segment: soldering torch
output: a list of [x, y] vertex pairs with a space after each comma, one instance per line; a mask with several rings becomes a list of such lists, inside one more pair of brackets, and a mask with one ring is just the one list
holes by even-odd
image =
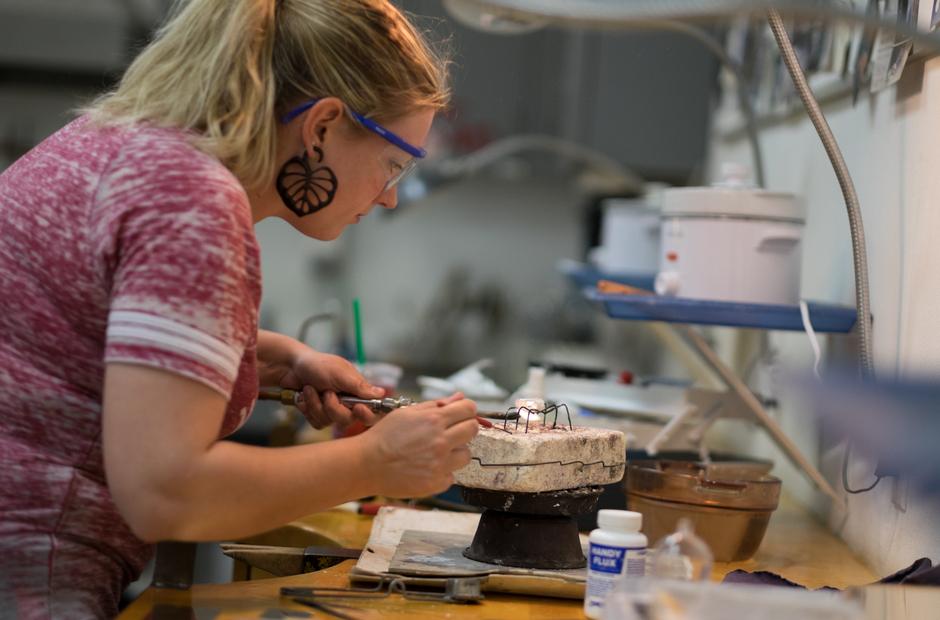
[[[387, 413], [399, 408], [415, 404], [412, 399], [405, 397], [373, 399], [364, 399], [348, 395], [339, 395], [340, 402], [350, 408], [358, 404], [364, 405], [376, 413]], [[299, 406], [303, 400], [302, 392], [295, 390], [283, 388], [261, 388], [257, 399], [262, 400], [277, 401], [286, 405]], [[503, 413], [480, 413], [476, 417], [481, 426], [492, 428], [493, 424], [484, 418], [509, 419], [518, 419], [518, 413], [509, 414]]]
[[[340, 394], [339, 399], [342, 404], [348, 407], [352, 407], [359, 404], [364, 405], [376, 413], [387, 413], [398, 408], [414, 404], [413, 400], [406, 397], [370, 399], [359, 398], [350, 395]], [[258, 400], [274, 400], [286, 405], [299, 405], [303, 400], [303, 393], [296, 390], [280, 388], [263, 388], [259, 391]]]

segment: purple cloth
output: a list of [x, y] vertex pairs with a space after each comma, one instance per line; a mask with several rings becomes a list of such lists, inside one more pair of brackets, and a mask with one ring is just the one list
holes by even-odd
[[[892, 584], [940, 586], [940, 565], [934, 566], [929, 558], [920, 558], [909, 566], [879, 580], [874, 584]], [[723, 578], [723, 583], [762, 585], [805, 588], [804, 586], [788, 580], [776, 574], [766, 571], [750, 572], [738, 569], [729, 573]], [[819, 590], [838, 590], [828, 586]]]

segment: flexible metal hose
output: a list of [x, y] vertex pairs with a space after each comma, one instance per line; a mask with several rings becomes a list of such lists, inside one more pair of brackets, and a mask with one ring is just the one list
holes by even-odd
[[791, 77], [797, 92], [821, 140], [839, 183], [846, 205], [851, 233], [854, 268], [860, 366], [863, 377], [870, 377], [874, 375], [869, 279], [865, 236], [860, 206], [854, 184], [836, 140], [808, 84], [779, 13], [772, 8], [768, 13], [768, 21], [784, 62]]

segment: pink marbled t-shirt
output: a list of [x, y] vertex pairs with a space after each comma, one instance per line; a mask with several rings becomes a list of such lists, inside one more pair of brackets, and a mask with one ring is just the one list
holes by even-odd
[[230, 399], [220, 436], [228, 435], [244, 422], [257, 394], [256, 346], [260, 283], [259, 252], [246, 193], [230, 172], [217, 160], [193, 148], [181, 131], [151, 127], [99, 128], [81, 117], [43, 142], [0, 175], [0, 525], [0, 615], [27, 618], [113, 617], [122, 589], [137, 576], [153, 551], [134, 536], [116, 509], [107, 488], [102, 461], [101, 430], [102, 382], [106, 362], [125, 362], [163, 369], [203, 383]]

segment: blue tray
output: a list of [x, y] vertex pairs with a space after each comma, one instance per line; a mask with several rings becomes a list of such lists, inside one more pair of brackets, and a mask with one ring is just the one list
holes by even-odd
[[[603, 294], [590, 290], [585, 293], [589, 299], [602, 303], [610, 318], [629, 320], [656, 321], [764, 329], [803, 331], [803, 326], [799, 306], [731, 302], [648, 295], [629, 295]], [[845, 333], [850, 332], [856, 322], [857, 314], [854, 307], [813, 302], [809, 302], [809, 317], [816, 332]]]

